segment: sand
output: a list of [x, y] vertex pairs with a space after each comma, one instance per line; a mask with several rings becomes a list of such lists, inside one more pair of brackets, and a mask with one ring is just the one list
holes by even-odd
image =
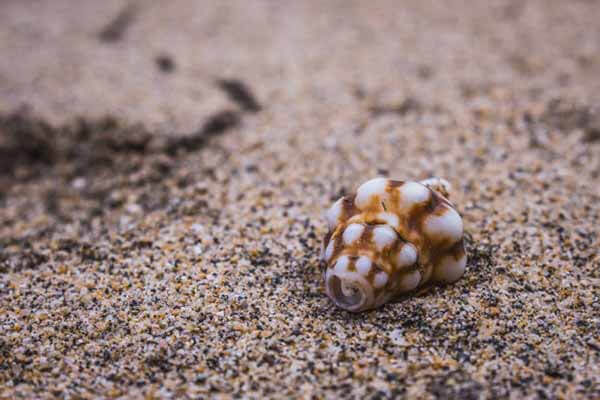
[[[0, 398], [268, 398], [600, 398], [600, 231], [600, 78], [600, 3], [592, 1], [492, 1], [488, 2], [386, 1], [145, 2], [56, 0], [35, 2], [3, 1], [0, 11]], [[402, 298], [377, 310], [356, 315], [337, 309], [325, 295], [319, 258], [326, 225], [322, 212], [335, 200], [373, 176], [416, 180], [441, 175], [454, 185], [452, 198], [464, 219], [469, 259], [465, 276], [457, 283]]]

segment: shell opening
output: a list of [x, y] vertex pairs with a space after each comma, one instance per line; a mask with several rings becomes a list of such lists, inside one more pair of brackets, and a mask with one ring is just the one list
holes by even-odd
[[356, 312], [364, 310], [368, 308], [373, 299], [372, 291], [368, 286], [367, 282], [351, 273], [347, 274], [337, 274], [333, 272], [328, 275], [326, 286], [329, 297], [340, 307], [348, 311]]

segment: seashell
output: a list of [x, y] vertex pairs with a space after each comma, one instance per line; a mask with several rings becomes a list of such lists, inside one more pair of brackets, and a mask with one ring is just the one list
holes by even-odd
[[337, 306], [352, 312], [358, 312], [379, 307], [399, 295], [413, 291], [429, 282], [451, 283], [459, 279], [464, 273], [467, 259], [463, 243], [463, 224], [462, 219], [449, 200], [450, 184], [443, 179], [433, 178], [418, 182], [389, 180], [384, 178], [375, 178], [362, 184], [352, 196], [343, 197], [334, 203], [326, 213], [329, 231], [325, 238], [322, 257], [327, 267], [324, 274], [326, 293]]

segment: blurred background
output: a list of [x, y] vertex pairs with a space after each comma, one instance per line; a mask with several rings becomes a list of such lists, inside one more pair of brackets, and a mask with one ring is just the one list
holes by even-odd
[[331, 108], [355, 101], [356, 92], [391, 100], [416, 95], [423, 103], [432, 104], [450, 98], [458, 103], [473, 102], [491, 86], [510, 87], [511, 94], [527, 97], [542, 90], [545, 95], [571, 95], [586, 100], [598, 91], [598, 9], [595, 1], [553, 2], [463, 1], [441, 4], [434, 1], [376, 1], [367, 3], [356, 1], [278, 1], [240, 2], [152, 1], [127, 2], [115, 0], [99, 2], [51, 1], [3, 1], [1, 20], [2, 58], [0, 62], [2, 110], [8, 111], [20, 104], [28, 104], [49, 120], [60, 122], [81, 114], [103, 116], [108, 113], [162, 127], [193, 130], [202, 116], [228, 104], [219, 90], [214, 87], [215, 78], [234, 77], [247, 81], [265, 103], [277, 107], [294, 105], [301, 113], [310, 99]]

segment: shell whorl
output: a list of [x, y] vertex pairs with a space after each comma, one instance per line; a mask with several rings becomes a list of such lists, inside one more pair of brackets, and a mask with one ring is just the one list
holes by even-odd
[[353, 195], [344, 197], [335, 202], [326, 213], [329, 229], [323, 248], [323, 259], [326, 265], [324, 276], [326, 292], [336, 305], [349, 311], [357, 312], [378, 307], [400, 294], [409, 292], [430, 281], [450, 283], [460, 278], [465, 270], [466, 256], [463, 244], [463, 225], [461, 217], [447, 198], [450, 186], [445, 180], [434, 178], [419, 183], [376, 178], [362, 184]]

